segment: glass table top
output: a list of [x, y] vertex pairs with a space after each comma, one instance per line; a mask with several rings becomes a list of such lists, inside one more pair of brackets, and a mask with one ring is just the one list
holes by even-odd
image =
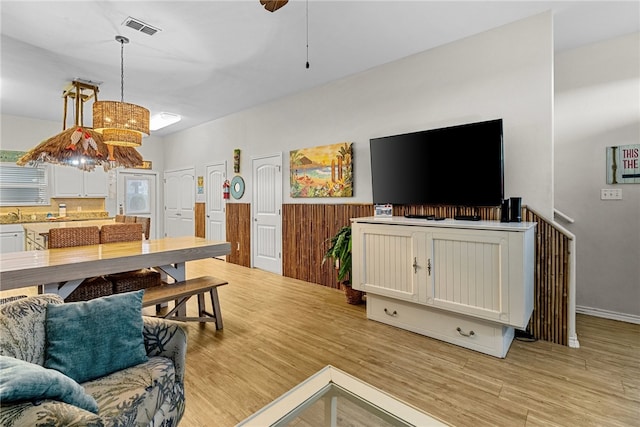
[[327, 366], [297, 386], [237, 425], [240, 426], [280, 426], [315, 427], [319, 426], [344, 427], [445, 426], [446, 424], [415, 408], [332, 366]]

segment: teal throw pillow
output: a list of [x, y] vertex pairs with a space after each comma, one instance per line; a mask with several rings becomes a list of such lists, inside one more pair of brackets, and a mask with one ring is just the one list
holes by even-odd
[[89, 301], [68, 303], [58, 305], [48, 304], [45, 326], [46, 334], [45, 367], [55, 369], [72, 378], [79, 383], [102, 377], [112, 373], [148, 361], [143, 338], [142, 300], [144, 291], [140, 291], [118, 294], [94, 299]]
[[6, 356], [0, 356], [0, 400], [3, 404], [50, 399], [61, 401], [81, 408], [94, 413], [98, 413], [98, 405], [94, 398], [85, 392], [84, 388], [72, 379], [55, 370], [45, 368], [39, 365]]

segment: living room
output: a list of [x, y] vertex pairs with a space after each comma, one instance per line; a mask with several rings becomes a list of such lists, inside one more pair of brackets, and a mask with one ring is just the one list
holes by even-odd
[[[502, 117], [505, 124], [505, 196], [521, 196], [524, 203], [551, 220], [556, 208], [577, 221], [564, 225], [577, 236], [577, 311], [637, 324], [640, 313], [637, 263], [629, 262], [640, 258], [638, 211], [640, 192], [632, 185], [624, 185], [622, 201], [600, 201], [599, 192], [605, 184], [605, 147], [638, 143], [638, 37], [637, 33], [554, 54], [553, 47], [554, 26], [552, 13], [543, 13], [339, 80], [326, 85], [161, 138], [150, 136], [139, 150], [161, 172], [193, 165], [198, 176], [203, 175], [207, 162], [223, 159], [232, 164], [234, 147], [242, 150], [241, 170], [247, 185], [244, 198], [234, 203], [252, 203], [251, 157], [344, 141], [354, 142], [354, 197], [338, 200], [337, 204], [371, 203], [368, 139], [376, 137]], [[26, 150], [45, 137], [58, 131], [60, 124], [2, 115], [2, 149]], [[491, 423], [490, 418], [457, 419], [453, 414], [447, 421], [455, 425]], [[573, 364], [570, 348], [549, 346], [566, 357], [555, 362]], [[243, 359], [257, 363], [246, 370], [269, 371], [257, 355]], [[315, 204], [319, 201], [288, 198], [285, 190], [284, 204]], [[247, 400], [239, 414], [248, 414], [262, 406]], [[388, 328], [374, 331], [375, 339], [397, 332]], [[525, 365], [528, 348], [522, 343], [517, 355]], [[189, 349], [195, 354], [204, 351], [200, 341]], [[442, 358], [458, 360], [454, 347]], [[216, 358], [215, 350], [204, 356], [205, 361]], [[357, 368], [358, 362], [349, 360], [344, 367]], [[627, 387], [631, 396], [637, 388], [631, 381]], [[637, 328], [632, 327], [631, 337], [637, 342]], [[263, 381], [279, 381], [265, 373]], [[193, 327], [192, 334], [210, 335]], [[401, 332], [403, 339], [418, 339]], [[474, 362], [483, 370], [482, 358]], [[370, 372], [365, 378], [375, 380], [376, 376]], [[218, 373], [224, 361], [216, 361]], [[297, 365], [294, 359], [284, 366]], [[411, 400], [410, 391], [402, 397]], [[368, 360], [369, 368], [377, 362]], [[197, 369], [191, 367], [192, 379]], [[389, 365], [403, 363], [397, 359]]]

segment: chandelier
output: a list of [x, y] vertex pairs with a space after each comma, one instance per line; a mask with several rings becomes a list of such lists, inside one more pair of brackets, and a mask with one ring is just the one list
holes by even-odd
[[[103, 136], [92, 129], [83, 125], [84, 103], [92, 99], [97, 100], [98, 86], [92, 82], [75, 80], [63, 90], [64, 108], [62, 132], [45, 140], [22, 156], [15, 164], [22, 166], [29, 165], [34, 166], [40, 163], [49, 163], [76, 167], [82, 170], [91, 171], [97, 166], [102, 166], [105, 171], [117, 167], [133, 168], [142, 165], [143, 161], [142, 156], [132, 147], [126, 147], [107, 145], [103, 142]], [[73, 98], [75, 107], [74, 126], [66, 129], [68, 100]]]
[[139, 147], [142, 143], [142, 135], [145, 134], [149, 135], [149, 110], [143, 107], [133, 104], [124, 102], [124, 44], [129, 43], [129, 39], [119, 35], [114, 38], [121, 44], [121, 98], [120, 102], [114, 101], [96, 101], [93, 105], [93, 129], [102, 135], [103, 142], [110, 146]]

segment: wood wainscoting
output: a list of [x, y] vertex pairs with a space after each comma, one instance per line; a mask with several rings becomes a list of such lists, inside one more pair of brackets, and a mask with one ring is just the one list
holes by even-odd
[[251, 267], [251, 205], [248, 203], [226, 203], [226, 239], [231, 245], [231, 251], [227, 258], [228, 262], [240, 265], [247, 267]]
[[524, 206], [523, 211], [523, 220], [529, 222], [537, 222], [536, 237], [536, 261], [534, 285], [534, 310], [527, 330], [536, 338], [560, 344], [567, 345], [569, 340], [568, 325], [568, 312], [570, 245], [570, 238], [539, 215]]
[[[251, 222], [251, 205], [247, 203], [227, 203], [225, 216], [226, 224], [226, 240], [231, 243], [231, 252], [226, 259], [229, 262], [247, 267], [251, 267], [251, 248], [250, 244]], [[206, 238], [206, 203], [195, 203], [195, 236], [198, 237]]]
[[194, 213], [195, 219], [194, 223], [195, 233], [196, 237], [206, 238], [206, 203], [195, 203], [195, 209]]
[[[289, 204], [283, 206], [283, 275], [289, 277], [323, 285], [333, 288], [338, 288], [336, 273], [330, 264], [321, 265], [328, 239], [336, 233], [340, 227], [350, 224], [350, 218], [369, 216], [373, 215], [373, 206], [369, 204], [324, 205], [316, 204]], [[523, 213], [523, 220], [539, 223], [536, 229], [536, 262], [534, 282], [534, 310], [527, 331], [537, 339], [568, 345], [568, 310], [567, 301], [569, 282], [569, 238], [544, 219], [524, 206]], [[479, 215], [482, 220], [500, 220], [500, 208], [495, 207], [477, 208], [457, 208], [453, 206], [394, 206], [394, 215], [414, 214], [438, 216], [452, 218], [456, 215]]]
[[[283, 276], [323, 285], [332, 288], [339, 288], [335, 271], [329, 263], [321, 264], [328, 240], [343, 226], [349, 225], [351, 218], [373, 215], [373, 204], [285, 204], [282, 211], [283, 229]], [[538, 339], [568, 346], [569, 238], [542, 217], [523, 206], [523, 221], [538, 222], [536, 233], [536, 262], [534, 284], [534, 310], [527, 331]], [[229, 203], [226, 210], [227, 239], [231, 244], [231, 252], [227, 257], [228, 262], [248, 267], [251, 267], [251, 204]], [[464, 215], [478, 214], [483, 220], [500, 220], [500, 209], [495, 207], [481, 208], [458, 208], [450, 206], [394, 206], [394, 215], [414, 214], [439, 216], [451, 218], [457, 214]]]
[[339, 288], [336, 272], [331, 263], [322, 264], [322, 259], [328, 247], [328, 241], [341, 227], [350, 225], [351, 218], [373, 215], [373, 206], [369, 204], [288, 204], [283, 206], [283, 276], [290, 277], [334, 288]]

